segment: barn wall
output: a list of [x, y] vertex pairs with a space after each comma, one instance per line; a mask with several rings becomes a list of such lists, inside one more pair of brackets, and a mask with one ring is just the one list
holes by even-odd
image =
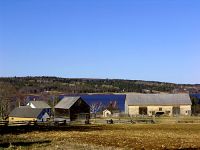
[[68, 109], [55, 108], [55, 117], [58, 118], [70, 118], [70, 114]]
[[132, 116], [137, 115], [139, 115], [139, 106], [128, 106], [128, 114]]
[[[156, 112], [165, 112], [164, 113], [168, 112], [169, 116], [172, 116], [173, 114], [173, 106], [147, 106], [147, 114], [150, 116], [152, 116], [153, 110], [156, 114]], [[181, 105], [180, 108], [180, 115], [191, 115], [191, 105]], [[131, 115], [139, 115], [139, 106], [128, 106], [128, 114]], [[162, 110], [160, 111], [159, 108], [162, 108]]]
[[74, 120], [81, 118], [85, 118], [89, 117], [90, 113], [90, 106], [84, 101], [80, 98], [79, 100], [78, 100], [71, 106], [70, 111], [70, 119], [71, 121]]
[[[170, 117], [172, 114], [172, 110], [173, 106], [147, 106], [147, 113], [149, 116], [154, 115], [151, 113], [156, 112], [154, 113], [158, 112], [162, 112], [166, 113], [168, 110]], [[162, 108], [162, 110], [159, 110], [159, 108]]]
[[16, 121], [36, 121], [38, 119], [36, 118], [28, 118], [14, 117], [9, 117], [9, 122]]
[[180, 108], [180, 114], [183, 115], [191, 115], [191, 105], [181, 105]]

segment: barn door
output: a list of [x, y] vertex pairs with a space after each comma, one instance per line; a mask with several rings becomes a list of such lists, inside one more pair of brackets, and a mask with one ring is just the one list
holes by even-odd
[[180, 107], [173, 107], [173, 115], [179, 115], [180, 113]]
[[139, 107], [139, 114], [143, 115], [147, 115], [147, 107]]

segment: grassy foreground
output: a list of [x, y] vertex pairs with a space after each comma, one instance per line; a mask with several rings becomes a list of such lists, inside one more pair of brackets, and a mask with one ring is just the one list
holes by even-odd
[[111, 150], [118, 149], [200, 149], [200, 124], [128, 124], [124, 125], [116, 124], [111, 125], [98, 125], [76, 126], [70, 127], [48, 128], [35, 128], [29, 129], [25, 127], [16, 127], [12, 129], [1, 129], [0, 142], [0, 149], [49, 149], [79, 149], [92, 149], [107, 149]]

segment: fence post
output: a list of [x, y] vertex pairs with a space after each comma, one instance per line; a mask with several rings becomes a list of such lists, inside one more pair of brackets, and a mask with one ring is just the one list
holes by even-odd
[[152, 115], [152, 119], [154, 123], [156, 122], [155, 117], [155, 115]]

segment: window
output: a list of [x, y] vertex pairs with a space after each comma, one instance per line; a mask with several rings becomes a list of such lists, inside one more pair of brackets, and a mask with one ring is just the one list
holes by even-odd
[[188, 111], [185, 112], [188, 113]]
[[159, 111], [162, 111], [162, 107], [159, 107]]

